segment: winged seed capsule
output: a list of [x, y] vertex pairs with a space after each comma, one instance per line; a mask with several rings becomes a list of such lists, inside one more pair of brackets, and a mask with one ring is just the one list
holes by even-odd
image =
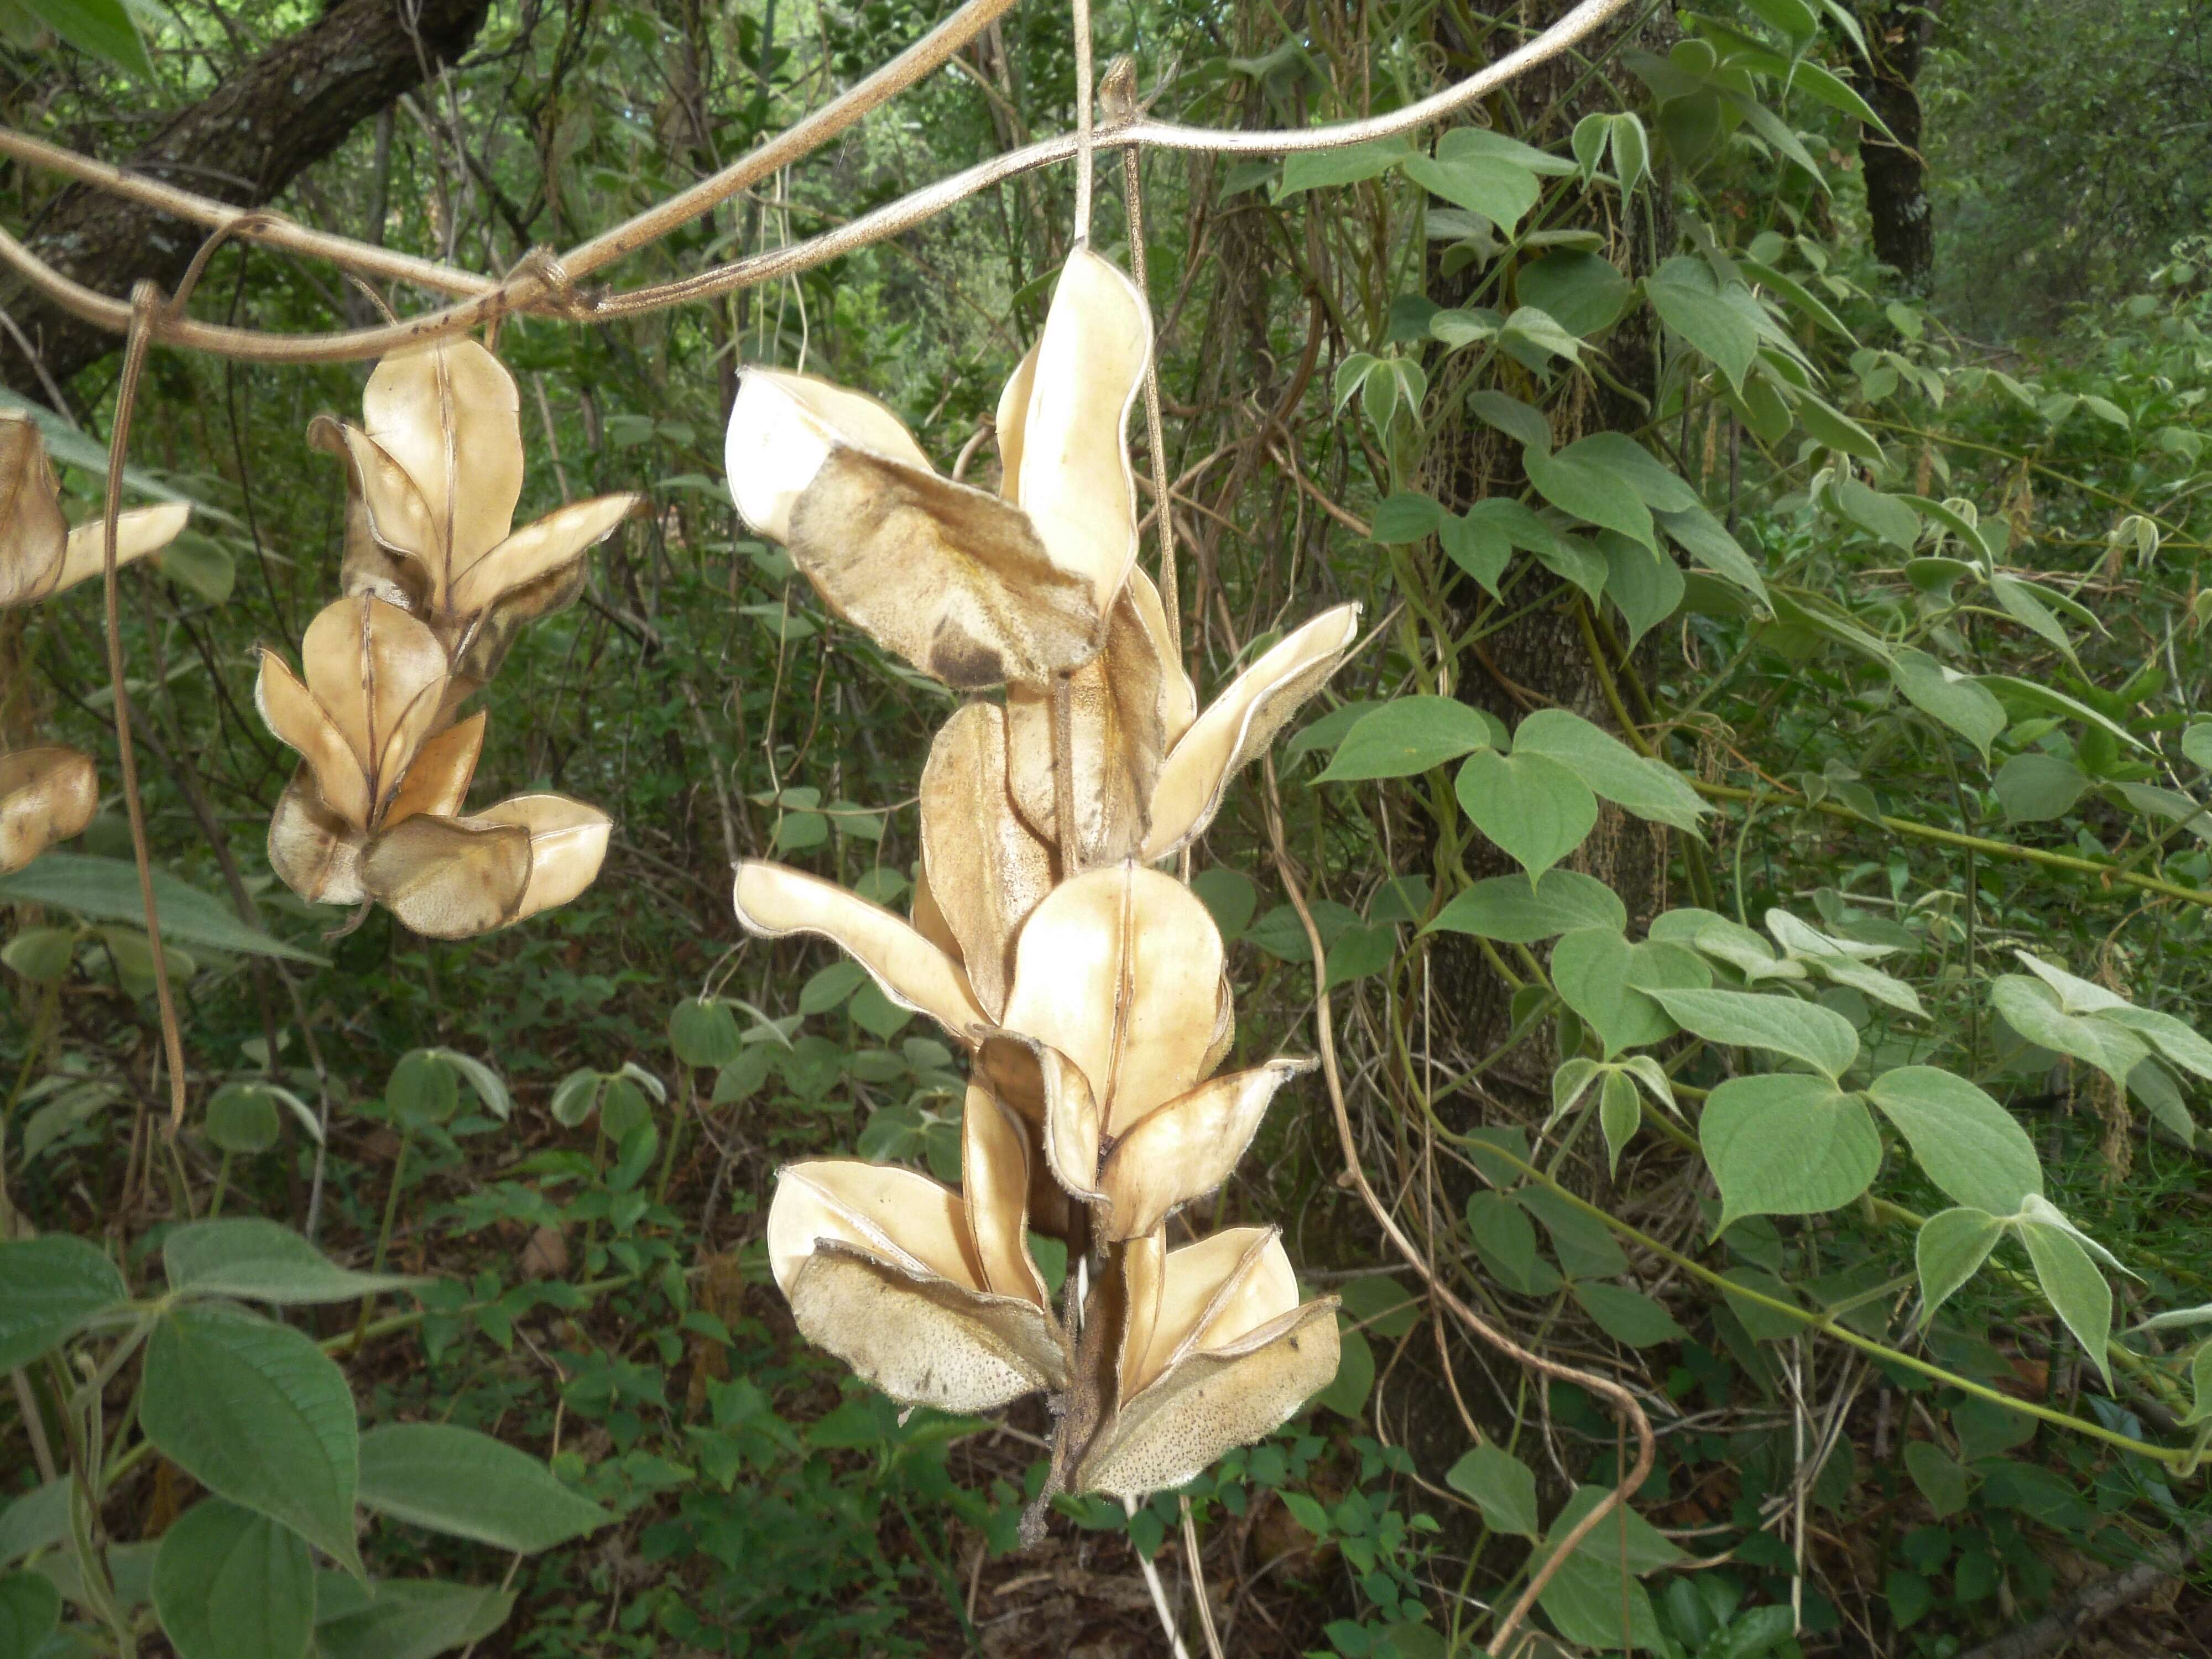
[[521, 625], [572, 602], [584, 585], [586, 553], [638, 507], [640, 496], [616, 494], [566, 506], [517, 531], [512, 527], [524, 471], [516, 383], [489, 350], [472, 341], [450, 339], [385, 358], [368, 378], [360, 428], [319, 416], [309, 438], [348, 462], [349, 496], [341, 598], [314, 618], [303, 639], [300, 676], [276, 653], [263, 651], [256, 697], [269, 726], [303, 759], [271, 816], [270, 863], [290, 888], [313, 902], [383, 904], [417, 933], [454, 939], [485, 933], [572, 900], [597, 878], [612, 825], [599, 810], [557, 793], [525, 793], [471, 815], [461, 810], [483, 744], [484, 714], [455, 720], [457, 708], [490, 678]]
[[875, 400], [806, 375], [753, 368], [743, 375], [729, 424], [726, 457], [732, 498], [750, 528], [784, 544], [830, 608], [921, 671], [963, 690], [1014, 681], [1038, 685], [1094, 658], [1137, 552], [1135, 487], [1123, 433], [1152, 348], [1149, 310], [1128, 278], [1087, 248], [1079, 248], [1062, 273], [1042, 336], [1009, 381], [998, 409], [1005, 480], [1000, 495], [939, 475], [902, 422]]
[[336, 600], [309, 624], [302, 646], [303, 680], [275, 652], [263, 651], [256, 699], [270, 729], [303, 758], [273, 814], [269, 843], [272, 866], [289, 887], [313, 902], [354, 903], [373, 897], [420, 933], [440, 938], [468, 938], [568, 901], [590, 884], [602, 859], [611, 822], [596, 809], [554, 793], [520, 796], [472, 817], [459, 814], [483, 741], [483, 712], [434, 733], [428, 729], [445, 703], [449, 679], [446, 655], [428, 625], [372, 595]]
[[[106, 571], [104, 519], [70, 530], [62, 509], [59, 486], [41, 434], [30, 421], [18, 416], [0, 416], [0, 608], [27, 607]], [[88, 826], [98, 805], [97, 775], [90, 758], [65, 746], [37, 746], [0, 755], [0, 874], [21, 869], [53, 842], [75, 837]], [[125, 565], [164, 547], [184, 528], [191, 511], [188, 502], [168, 502], [119, 514], [116, 528], [116, 562]]]
[[[1221, 935], [1203, 902], [1157, 868], [1212, 823], [1231, 781], [1343, 661], [1357, 633], [1358, 606], [1330, 610], [1263, 653], [1201, 713], [1156, 589], [1133, 565], [1137, 527], [1122, 428], [1150, 343], [1142, 298], [1112, 266], [1079, 249], [1063, 274], [1043, 337], [1010, 379], [998, 411], [1004, 483], [1000, 496], [938, 477], [903, 425], [875, 401], [805, 376], [749, 370], [730, 423], [730, 487], [749, 525], [786, 544], [830, 607], [912, 664], [963, 690], [1006, 684], [1006, 701], [966, 703], [937, 732], [920, 781], [921, 860], [908, 918], [805, 872], [758, 860], [739, 865], [732, 895], [739, 922], [764, 938], [817, 933], [849, 953], [895, 1003], [933, 1018], [971, 1055], [960, 1193], [910, 1171], [836, 1159], [781, 1170], [768, 1224], [771, 1262], [802, 1333], [900, 1401], [980, 1412], [1043, 1389], [1056, 1413], [1052, 1491], [1136, 1495], [1186, 1482], [1227, 1449], [1270, 1433], [1334, 1375], [1340, 1354], [1333, 1297], [1304, 1303], [1274, 1229], [1240, 1227], [1170, 1251], [1168, 1218], [1229, 1178], [1280, 1087], [1314, 1062], [1285, 1058], [1217, 1077], [1236, 1030]], [[1088, 1271], [1070, 1275], [1057, 1317], [1026, 1245], [1032, 1232], [1060, 1237]], [[1050, 680], [1067, 675], [1069, 778], [1057, 780]], [[1062, 798], [1073, 805], [1067, 868], [1056, 815]]]

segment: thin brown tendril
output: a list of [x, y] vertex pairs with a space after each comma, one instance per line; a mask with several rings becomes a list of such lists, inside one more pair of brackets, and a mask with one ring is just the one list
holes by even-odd
[[1622, 1480], [1571, 1528], [1531, 1577], [1486, 1649], [1492, 1656], [1501, 1655], [1537, 1597], [1569, 1557], [1610, 1513], [1625, 1509], [1628, 1495], [1640, 1488], [1656, 1462], [1656, 1439], [1647, 1416], [1633, 1395], [1621, 1382], [1537, 1355], [1482, 1318], [1443, 1283], [1378, 1198], [1365, 1176], [1352, 1133], [1336, 1053], [1326, 975], [1326, 951], [1286, 849], [1281, 803], [1272, 757], [1262, 755], [1265, 817], [1277, 872], [1309, 940], [1315, 975], [1316, 1040], [1346, 1169], [1365, 1204], [1395, 1248], [1423, 1279], [1431, 1293], [1466, 1327], [1514, 1361], [1553, 1380], [1571, 1382], [1609, 1401], [1620, 1419], [1634, 1430], [1638, 1445], [1636, 1463]]
[[[181, 1127], [187, 1101], [180, 1029], [169, 978], [153, 884], [149, 851], [131, 733], [130, 700], [125, 680], [125, 659], [120, 635], [118, 526], [132, 414], [152, 337], [152, 324], [161, 308], [160, 290], [151, 281], [142, 281], [135, 287], [131, 303], [132, 321], [118, 390], [110, 441], [103, 523], [105, 625], [121, 778], [140, 890], [169, 1080], [171, 1135]], [[193, 271], [205, 268], [204, 258], [194, 261]]]

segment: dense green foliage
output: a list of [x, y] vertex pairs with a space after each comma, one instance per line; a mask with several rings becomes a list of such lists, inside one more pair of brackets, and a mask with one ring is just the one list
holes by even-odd
[[[1358, 1197], [1320, 1081], [1287, 1090], [1210, 1221], [1283, 1219], [1292, 1261], [1346, 1304], [1339, 1380], [1284, 1431], [1142, 1509], [1064, 1498], [1046, 1545], [1016, 1551], [1045, 1421], [904, 1415], [799, 1341], [767, 1274], [760, 1216], [777, 1164], [835, 1147], [957, 1176], [961, 1062], [952, 1046], [818, 945], [744, 940], [729, 910], [730, 863], [772, 854], [902, 909], [915, 871], [919, 758], [954, 700], [830, 617], [781, 550], [743, 533], [720, 475], [726, 397], [742, 363], [810, 367], [884, 398], [944, 462], [981, 433], [1068, 244], [1066, 172], [1029, 173], [897, 238], [771, 285], [599, 328], [512, 319], [496, 344], [523, 386], [526, 517], [599, 490], [650, 491], [653, 512], [599, 550], [584, 601], [526, 632], [493, 689], [480, 794], [557, 787], [614, 814], [606, 870], [574, 903], [458, 945], [300, 903], [268, 873], [264, 826], [293, 763], [252, 709], [253, 644], [289, 648], [337, 584], [343, 471], [301, 441], [311, 416], [357, 406], [361, 372], [155, 355], [137, 416], [131, 489], [195, 501], [188, 539], [122, 588], [154, 861], [199, 895], [163, 906], [189, 1060], [187, 1121], [174, 1138], [122, 807], [16, 877], [0, 1058], [0, 1220], [1, 1338], [0, 1639], [70, 1620], [57, 1652], [131, 1650], [157, 1618], [180, 1653], [807, 1654], [1158, 1650], [1132, 1553], [1159, 1561], [1194, 1652], [1188, 1536], [1231, 1652], [1478, 1652], [1565, 1532], [1620, 1477], [1632, 1443], [1596, 1394], [1521, 1370], [1453, 1319], [1430, 1279], [1541, 1353], [1627, 1383], [1659, 1437], [1635, 1503], [1553, 1568], [1535, 1616], [1577, 1650], [1954, 1656], [2108, 1571], [2202, 1536], [2212, 1386], [2201, 1181], [2212, 718], [2202, 698], [2212, 260], [2192, 241], [2204, 173], [2154, 131], [2200, 90], [2169, 42], [2190, 9], [1974, 5], [1948, 11], [1925, 96], [1940, 216], [1936, 300], [1900, 302], [1867, 251], [1844, 7], [1753, 0], [1642, 21], [1444, 133], [1278, 161], [1151, 155], [1146, 207], [1193, 674], [1204, 692], [1322, 604], [1361, 599], [1375, 634], [1267, 772], [1246, 775], [1195, 860], [1239, 986], [1238, 1064], [1313, 1048], [1327, 997], [1358, 1164], [1422, 1261], [1410, 1268]], [[311, 175], [285, 205], [301, 219], [495, 273], [665, 198], [900, 49], [933, 19], [891, 0], [827, 9], [497, 6], [471, 61]], [[1102, 5], [1101, 51], [1132, 49], [1158, 111], [1198, 125], [1296, 126], [1402, 105], [1510, 43], [1457, 4], [1297, 8]], [[624, 286], [807, 237], [1072, 118], [1068, 17], [1028, 5], [995, 38], [821, 154], [617, 268]], [[114, 763], [97, 583], [0, 635], [9, 745], [51, 735]], [[117, 155], [148, 118], [121, 74], [36, 40], [11, 52], [10, 123]], [[374, 309], [324, 268], [231, 246], [211, 264], [195, 311], [291, 332], [365, 323]], [[186, 99], [306, 9], [188, 8], [151, 37], [163, 96]], [[45, 423], [79, 521], [97, 510], [113, 368], [95, 368]], [[270, 1627], [252, 1649], [194, 1641], [240, 1560]], [[293, 1413], [234, 1444], [191, 1400], [282, 1398]], [[0, 223], [34, 221], [53, 183], [19, 167], [0, 185]], [[1102, 168], [1098, 245], [1126, 259], [1117, 166]], [[2151, 1652], [2191, 1642], [2189, 1601], [2130, 1632]], [[1316, 966], [1277, 860], [1271, 817], [1327, 949]]]

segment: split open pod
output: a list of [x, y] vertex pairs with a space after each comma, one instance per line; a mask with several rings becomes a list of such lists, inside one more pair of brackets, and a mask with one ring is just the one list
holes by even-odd
[[1097, 1237], [1113, 1242], [1150, 1234], [1174, 1208], [1219, 1186], [1236, 1167], [1279, 1087], [1314, 1062], [1286, 1059], [1217, 1079], [1212, 1073], [1228, 1048], [1234, 1023], [1219, 933], [1203, 902], [1168, 875], [1127, 864], [1086, 873], [1058, 887], [1030, 915], [1017, 942], [1015, 975], [1000, 1030], [988, 1035], [978, 1065], [1013, 1105], [1033, 1111], [1051, 1172], [1071, 1195], [1092, 1205]]
[[448, 653], [456, 688], [462, 696], [489, 679], [521, 625], [573, 602], [586, 580], [585, 555], [637, 508], [641, 496], [610, 495], [564, 506], [518, 531], [512, 525], [525, 474], [517, 387], [512, 375], [485, 346], [453, 338], [381, 359], [364, 389], [362, 427], [319, 416], [308, 429], [311, 442], [347, 460], [349, 488], [343, 583], [349, 595], [373, 595], [408, 611], [429, 625]]
[[916, 894], [917, 927], [942, 928], [944, 944], [963, 968], [975, 999], [994, 1021], [1002, 1013], [1012, 978], [1014, 940], [1026, 917], [1052, 889], [1059, 873], [1055, 850], [1018, 811], [1008, 786], [1007, 714], [998, 705], [975, 701], [964, 706], [940, 729], [931, 748], [921, 780], [921, 870]]
[[[1071, 677], [1071, 745], [1075, 778], [1079, 856], [1086, 866], [1138, 856], [1150, 863], [1174, 854], [1211, 825], [1230, 783], [1340, 665], [1356, 639], [1360, 607], [1352, 603], [1322, 613], [1264, 653], [1199, 714], [1192, 686], [1174, 656], [1156, 589], [1139, 571], [1123, 591], [1102, 655]], [[1042, 839], [1057, 843], [1049, 693], [1040, 688], [1009, 685], [1006, 710], [1008, 789], [1024, 818]]]
[[263, 651], [256, 699], [270, 731], [303, 757], [272, 817], [269, 844], [272, 867], [293, 890], [313, 902], [353, 905], [374, 898], [417, 933], [459, 939], [489, 931], [575, 897], [598, 874], [611, 824], [598, 810], [557, 794], [521, 795], [473, 816], [460, 812], [483, 742], [483, 714], [434, 730], [448, 696], [447, 657], [428, 625], [382, 599], [363, 594], [335, 601], [312, 621], [302, 643], [303, 678], [272, 651]]
[[1069, 1385], [1070, 1352], [1027, 1245], [1028, 1152], [1021, 1128], [985, 1089], [970, 1087], [963, 1115], [963, 1192], [957, 1193], [912, 1171], [854, 1161], [823, 1160], [791, 1164], [780, 1171], [766, 1232], [772, 1270], [803, 1334], [896, 1400], [952, 1411], [988, 1411], [1037, 1389], [1060, 1392]]
[[867, 970], [893, 1002], [928, 1015], [978, 1055], [978, 1074], [1027, 1122], [1054, 1177], [1070, 1195], [1097, 1207], [1098, 1237], [1116, 1241], [1148, 1232], [1172, 1209], [1219, 1186], [1234, 1169], [1279, 1087], [1314, 1062], [1286, 1059], [1218, 1079], [1212, 1076], [1233, 1037], [1233, 1012], [1218, 931], [1202, 902], [1170, 876], [1129, 864], [1090, 872], [1053, 888], [1018, 926], [1012, 982], [998, 1016], [988, 1012], [958, 959], [911, 922], [833, 884], [787, 867], [755, 860], [739, 866], [732, 895], [736, 913], [748, 930], [772, 938], [806, 932], [830, 939]]
[[[1069, 711], [1078, 859], [1085, 866], [1113, 863], [1139, 854], [1150, 826], [1152, 797], [1165, 755], [1194, 723], [1195, 691], [1180, 664], [1157, 587], [1141, 570], [1133, 569], [1109, 615], [1105, 644], [1099, 654], [1069, 676]], [[1052, 691], [1048, 686], [1018, 682], [1008, 684], [1006, 713], [1009, 789], [1024, 821], [1045, 842], [1059, 845], [1054, 773]]]
[[0, 875], [21, 869], [52, 843], [75, 837], [88, 825], [99, 802], [96, 773], [89, 757], [62, 746], [37, 746], [0, 755]]
[[1082, 1450], [1069, 1486], [1133, 1499], [1188, 1483], [1224, 1452], [1270, 1434], [1336, 1375], [1340, 1351], [1333, 1297], [1301, 1304], [1290, 1263], [1273, 1228], [1236, 1228], [1170, 1251], [1159, 1232], [1131, 1241], [1123, 1253], [1124, 1324], [1115, 1369], [1113, 1399], [1089, 1445]]
[[1104, 646], [1109, 617], [1135, 559], [1137, 511], [1125, 426], [1151, 350], [1151, 319], [1142, 295], [1122, 273], [1085, 246], [1077, 248], [1061, 273], [1042, 337], [1012, 376], [999, 406], [1004, 479], [1000, 495], [939, 476], [903, 422], [876, 400], [806, 375], [757, 368], [744, 373], [732, 410], [725, 452], [730, 486], [740, 514], [756, 532], [783, 544], [831, 609], [925, 673], [963, 690], [1015, 681], [1041, 684], [1090, 660]]
[[[58, 480], [39, 428], [21, 416], [0, 416], [0, 608], [35, 604], [85, 580], [104, 574], [106, 544], [101, 519], [70, 529], [63, 512]], [[167, 546], [185, 526], [191, 511], [188, 502], [167, 502], [120, 513], [117, 526], [117, 562], [125, 565]]]

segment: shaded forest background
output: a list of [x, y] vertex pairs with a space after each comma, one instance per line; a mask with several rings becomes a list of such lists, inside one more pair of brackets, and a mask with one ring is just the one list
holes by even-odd
[[[2119, 1280], [2117, 1324], [2211, 1300], [2187, 1074], [2162, 1083], [2026, 1039], [1990, 1012], [1987, 982], [2024, 946], [2146, 1007], [2193, 1020], [2207, 982], [2201, 750], [2212, 15], [2190, 0], [1635, 6], [1584, 53], [1485, 102], [1477, 118], [1555, 157], [1539, 204], [1505, 225], [1433, 195], [1392, 159], [1152, 156], [1144, 164], [1190, 662], [1203, 692], [1277, 630], [1344, 598], [1364, 601], [1382, 641], [1346, 668], [1279, 763], [1290, 855], [1317, 900], [1364, 1164], [1461, 1288], [1529, 1343], [1632, 1382], [1662, 1435], [1635, 1644], [1644, 1651], [1756, 1655], [2212, 1651], [2203, 1483], [1875, 1362], [1755, 1298], [1779, 1298], [2101, 1428], [2187, 1444], [2190, 1333], [2127, 1340], [2141, 1369], [2103, 1375], [2025, 1275], [1977, 1280], [1922, 1331], [1911, 1238], [1945, 1200], [1893, 1157], [1875, 1195], [1815, 1220], [1763, 1218], [1714, 1237], [1715, 1189], [1692, 1140], [1662, 1123], [1611, 1158], [1595, 1130], [1533, 1144], [1565, 1187], [1752, 1294], [1733, 1296], [1540, 1199], [1515, 1208], [1495, 1143], [1527, 1154], [1583, 1028], [1510, 933], [1424, 928], [1458, 895], [1518, 867], [1456, 817], [1446, 783], [1316, 781], [1352, 721], [1407, 691], [1458, 698], [1506, 725], [1560, 706], [1620, 730], [1702, 784], [1716, 810], [1698, 837], [1607, 807], [1571, 864], [1620, 894], [1631, 933], [1686, 904], [1755, 926], [1778, 905], [1880, 953], [1916, 1024], [1879, 993], [1835, 1004], [1899, 1057], [1942, 1054], [2029, 1129], [2054, 1197], [2140, 1277]], [[1199, 1560], [1172, 1496], [1133, 1516], [1070, 1499], [1044, 1546], [1016, 1547], [1020, 1509], [1042, 1477], [1040, 1407], [1000, 1424], [902, 1415], [799, 1341], [768, 1279], [761, 1217], [775, 1168], [795, 1156], [860, 1153], [957, 1176], [955, 1057], [830, 952], [742, 938], [729, 870], [770, 854], [904, 909], [917, 856], [915, 783], [929, 730], [952, 705], [827, 613], [779, 549], [747, 537], [722, 483], [721, 433], [747, 363], [804, 367], [878, 395], [950, 459], [987, 433], [1071, 237], [1064, 171], [1027, 173], [904, 235], [710, 303], [585, 328], [518, 317], [498, 330], [530, 455], [520, 517], [596, 493], [642, 491], [651, 509], [595, 555], [576, 605], [527, 631], [501, 672], [479, 792], [561, 789], [616, 821], [598, 883], [565, 908], [462, 944], [426, 941], [380, 912], [333, 938], [269, 872], [264, 830], [293, 762], [252, 703], [253, 647], [295, 649], [337, 586], [343, 470], [304, 437], [309, 420], [357, 409], [365, 365], [260, 366], [157, 351], [136, 416], [132, 499], [182, 495], [194, 526], [158, 568], [125, 575], [124, 627], [155, 861], [307, 960], [179, 943], [191, 1119], [173, 1143], [143, 944], [117, 915], [17, 902], [0, 1031], [0, 1174], [11, 1226], [108, 1239], [149, 1275], [166, 1225], [219, 1208], [302, 1227], [334, 1256], [434, 1281], [418, 1296], [300, 1320], [342, 1360], [364, 1421], [451, 1421], [524, 1445], [619, 1520], [528, 1559], [370, 1523], [380, 1572], [505, 1584], [516, 1611], [474, 1651], [518, 1654], [1126, 1654], [1164, 1650], [1137, 1557], [1156, 1558], [1195, 1644], [1191, 1581], [1200, 1577], [1229, 1652], [1361, 1656], [1475, 1651], [1529, 1567], [1527, 1544], [1465, 1459], [1478, 1432], [1519, 1455], [1549, 1512], [1616, 1477], [1611, 1421], [1474, 1346], [1419, 1292], [1341, 1179], [1342, 1159], [1317, 1086], [1286, 1094], [1212, 1218], [1283, 1218], [1292, 1261], [1343, 1295], [1352, 1358], [1310, 1410], [1188, 1492]], [[56, 40], [23, 6], [0, 48], [0, 120], [193, 190], [497, 276], [705, 177], [905, 46], [937, 20], [889, 0], [271, 0], [145, 9], [150, 76]], [[1133, 52], [1144, 95], [1175, 118], [1221, 127], [1296, 126], [1395, 107], [1491, 59], [1566, 8], [1101, 5], [1100, 56]], [[1073, 123], [1073, 41], [1062, 10], [1030, 3], [827, 149], [604, 275], [625, 286], [679, 275], [846, 222], [928, 180]], [[1480, 501], [1526, 493], [1521, 416], [1562, 443], [1626, 434], [1784, 597], [1772, 605], [1670, 550], [1655, 578], [1622, 575], [1621, 536], [1463, 553], [1429, 532]], [[1311, 955], [1271, 865], [1264, 790], [1248, 779], [1198, 860], [1233, 947], [1239, 1056], [1310, 1047]], [[0, 727], [102, 759], [109, 797], [78, 851], [127, 859], [98, 598], [0, 614]], [[95, 511], [119, 343], [0, 276], [0, 394], [33, 407], [71, 492], [72, 518]], [[141, 276], [168, 289], [198, 233], [16, 161], [0, 171], [0, 223], [58, 269], [116, 295]], [[206, 267], [193, 314], [303, 333], [427, 303], [406, 289], [368, 293], [328, 267], [228, 243]], [[1742, 318], [1687, 328], [1631, 284], [1720, 264], [1759, 286], [1761, 350], [1796, 363], [1818, 410], [1720, 370]], [[2087, 715], [2008, 692], [1996, 729], [1914, 693], [1899, 653], [2062, 691]], [[1517, 283], [1572, 338], [1459, 356], [1438, 313], [1493, 317]], [[157, 1456], [112, 1497], [102, 1523], [118, 1540], [156, 1539], [193, 1498]], [[0, 1395], [0, 1538], [40, 1473], [22, 1395]], [[403, 1079], [402, 1056], [448, 1048], [487, 1062], [513, 1097]], [[681, 1032], [679, 1004], [714, 996], [731, 1011], [730, 1046]], [[1102, 173], [1098, 243], [1127, 263], [1117, 167]], [[1547, 1601], [1559, 1648], [1612, 1651]], [[1636, 112], [1583, 161], [1586, 119]]]

